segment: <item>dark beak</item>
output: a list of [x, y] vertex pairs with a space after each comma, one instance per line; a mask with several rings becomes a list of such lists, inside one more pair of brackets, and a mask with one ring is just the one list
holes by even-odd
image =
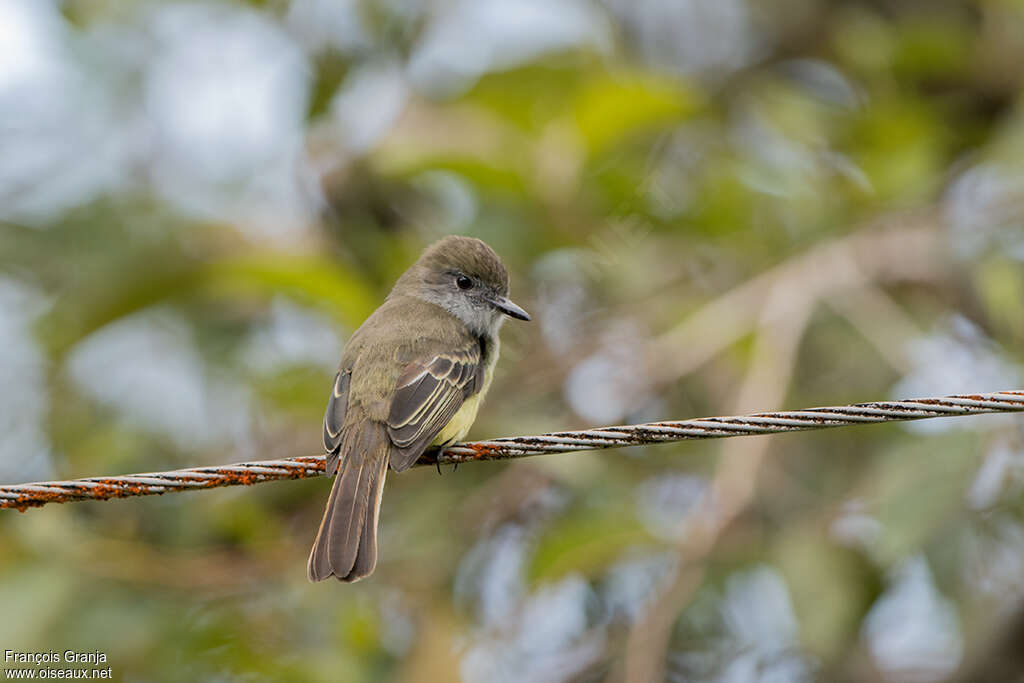
[[526, 311], [506, 297], [501, 297], [492, 300], [491, 303], [499, 310], [510, 317], [526, 321], [531, 320], [531, 316]]

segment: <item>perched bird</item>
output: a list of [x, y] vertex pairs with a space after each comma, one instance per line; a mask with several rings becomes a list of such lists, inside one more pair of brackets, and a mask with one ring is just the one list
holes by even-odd
[[373, 572], [377, 557], [377, 526], [382, 491], [388, 466], [400, 473], [411, 466], [429, 448], [441, 448], [461, 440], [470, 428], [490, 384], [499, 352], [498, 333], [505, 316], [529, 321], [529, 314], [509, 299], [509, 275], [499, 256], [485, 243], [475, 238], [449, 236], [429, 247], [399, 279], [385, 301], [351, 337], [345, 349], [326, 410], [323, 433], [328, 473], [337, 474], [308, 563], [309, 580], [318, 581], [334, 576], [345, 583], [359, 580]]

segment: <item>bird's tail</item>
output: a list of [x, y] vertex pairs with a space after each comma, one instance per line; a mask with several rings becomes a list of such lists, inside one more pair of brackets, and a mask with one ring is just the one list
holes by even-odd
[[333, 575], [342, 582], [353, 582], [372, 574], [377, 558], [377, 524], [382, 492], [386, 475], [391, 446], [385, 426], [370, 420], [346, 428], [342, 436], [339, 451], [338, 470], [322, 521], [308, 561], [308, 576], [311, 581], [321, 581]]

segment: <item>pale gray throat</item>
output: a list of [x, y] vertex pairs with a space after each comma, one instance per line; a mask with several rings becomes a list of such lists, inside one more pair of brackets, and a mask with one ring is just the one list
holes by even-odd
[[489, 339], [497, 336], [505, 316], [490, 304], [482, 304], [474, 302], [467, 297], [450, 291], [427, 290], [416, 296], [425, 301], [439, 306], [447, 311], [464, 323], [475, 336], [484, 337]]

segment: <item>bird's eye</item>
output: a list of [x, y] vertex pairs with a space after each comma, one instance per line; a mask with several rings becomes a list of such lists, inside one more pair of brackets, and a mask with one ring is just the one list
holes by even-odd
[[460, 275], [456, 277], [456, 285], [462, 290], [470, 290], [473, 286], [473, 280], [465, 275]]

